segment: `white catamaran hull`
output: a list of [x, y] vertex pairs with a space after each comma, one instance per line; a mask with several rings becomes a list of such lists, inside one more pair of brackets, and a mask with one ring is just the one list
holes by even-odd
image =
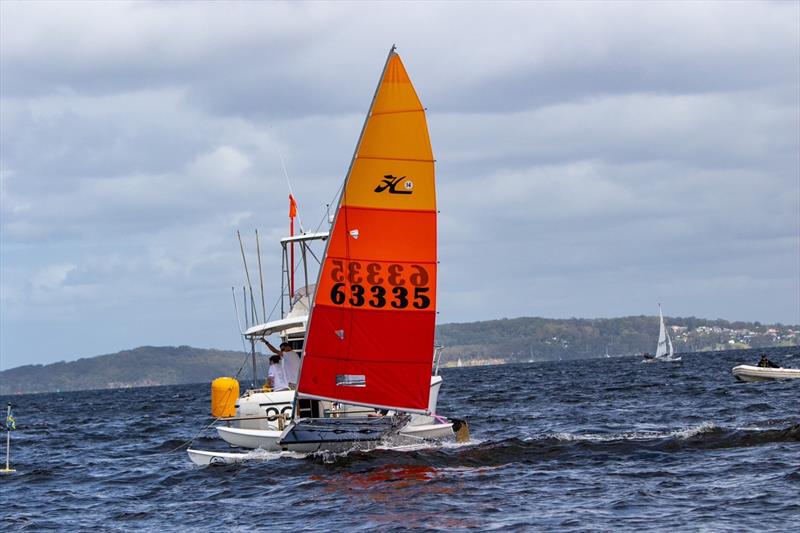
[[187, 449], [188, 454], [193, 463], [200, 466], [233, 464], [245, 461], [252, 456], [247, 453], [207, 451], [191, 449]]
[[231, 446], [249, 449], [263, 449], [269, 451], [278, 451], [282, 449], [278, 443], [282, 431], [276, 430], [261, 430], [232, 428], [220, 426], [216, 428], [219, 436]]
[[400, 437], [405, 437], [422, 440], [442, 440], [452, 438], [454, 434], [452, 421], [447, 423], [437, 424], [411, 425], [411, 423], [399, 432]]
[[389, 416], [383, 417], [374, 417], [342, 419], [303, 419], [293, 423], [283, 432], [280, 442], [281, 449], [301, 453], [311, 453], [319, 451], [341, 452], [355, 450], [369, 450], [381, 446], [399, 446], [456, 439], [454, 424], [465, 425], [464, 421], [452, 421], [442, 417], [421, 415], [411, 416]]
[[800, 369], [782, 368], [776, 368], [760, 367], [748, 365], [740, 365], [732, 368], [732, 374], [737, 380], [746, 382], [765, 381], [788, 379], [796, 379], [800, 378]]
[[[288, 449], [294, 451], [316, 451], [317, 447], [283, 446], [279, 442], [282, 431], [240, 429], [236, 428], [216, 427], [218, 435], [231, 446], [248, 449], [262, 449], [268, 451], [279, 451]], [[452, 422], [417, 424], [413, 420], [398, 432], [399, 439], [406, 443], [411, 443], [420, 441], [443, 440], [453, 438], [454, 433]], [[346, 443], [341, 448], [345, 449], [351, 448], [353, 444]]]

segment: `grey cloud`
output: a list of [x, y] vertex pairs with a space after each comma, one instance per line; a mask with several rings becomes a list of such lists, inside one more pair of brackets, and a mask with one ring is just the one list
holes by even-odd
[[[663, 301], [667, 314], [799, 322], [800, 212], [800, 104], [797, 97], [800, 74], [800, 5], [793, 3], [612, 4], [526, 3], [461, 4], [119, 3], [0, 3], [0, 18], [0, 272], [2, 367], [112, 351], [144, 343], [238, 347], [229, 287], [244, 283], [234, 230], [243, 231], [251, 267], [255, 266], [253, 228], [260, 229], [268, 299], [274, 300], [280, 265], [276, 240], [287, 232], [287, 187], [279, 159], [284, 158], [306, 229], [315, 229], [343, 179], [388, 46], [396, 41], [428, 113], [438, 175], [441, 321], [474, 320], [504, 316], [613, 316], [654, 312], [654, 302]], [[29, 341], [44, 327], [49, 334], [32, 348]]]
[[211, 112], [272, 119], [323, 113], [360, 112], [377, 76], [363, 64], [366, 56], [379, 62], [391, 42], [405, 36], [400, 44], [432, 110], [511, 111], [598, 95], [634, 92], [689, 93], [749, 90], [779, 83], [792, 84], [800, 68], [787, 49], [800, 46], [792, 21], [798, 10], [792, 3], [774, 5], [705, 3], [689, 10], [673, 5], [589, 4], [579, 7], [555, 4], [507, 4], [489, 9], [479, 4], [406, 5], [345, 3], [332, 10], [323, 4], [209, 4], [198, 10], [189, 5], [163, 5], [156, 3], [52, 5], [6, 6], [2, 86], [4, 94], [44, 95], [61, 86], [93, 96], [135, 89], [177, 87], [186, 90], [190, 100]]

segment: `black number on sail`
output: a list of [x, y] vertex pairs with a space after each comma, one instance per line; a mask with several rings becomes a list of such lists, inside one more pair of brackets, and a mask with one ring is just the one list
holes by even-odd
[[429, 292], [430, 289], [426, 287], [416, 287], [414, 291], [414, 298], [413, 307], [417, 309], [424, 309], [430, 306], [430, 299], [425, 293]]
[[346, 295], [343, 290], [344, 283], [337, 283], [332, 286], [330, 296], [332, 303], [336, 305], [340, 305], [344, 303]]
[[394, 294], [395, 298], [391, 303], [392, 308], [401, 309], [408, 307], [408, 289], [401, 287], [396, 287], [392, 289], [393, 296]]
[[370, 290], [373, 296], [374, 297], [370, 299], [369, 303], [371, 307], [380, 308], [384, 307], [386, 303], [385, 294], [386, 296], [386, 290], [384, 287], [377, 285], [379, 286], [372, 286]]
[[359, 307], [364, 305], [365, 301], [364, 295], [365, 291], [364, 287], [362, 285], [354, 284], [350, 288], [352, 294], [349, 303], [354, 306]]

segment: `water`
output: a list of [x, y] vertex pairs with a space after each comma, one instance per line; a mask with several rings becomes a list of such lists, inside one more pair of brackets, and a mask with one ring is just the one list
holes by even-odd
[[[31, 395], [12, 398], [20, 429], [13, 434], [12, 463], [19, 473], [0, 479], [0, 531], [76, 530], [87, 531], [171, 530], [211, 531], [294, 530], [314, 531], [495, 530], [688, 530], [739, 531], [751, 529], [781, 531], [800, 529], [800, 381], [736, 384], [729, 371], [735, 364], [756, 362], [756, 351], [687, 355], [681, 364], [642, 364], [633, 357], [445, 370], [439, 412], [468, 418], [474, 442], [464, 445], [428, 446], [402, 450], [381, 449], [338, 456], [296, 456], [261, 453], [261, 460], [230, 466], [198, 468], [179, 447], [207, 423], [209, 384], [76, 393]], [[800, 349], [770, 349], [770, 359], [800, 368]], [[209, 432], [193, 444], [200, 448], [218, 447], [222, 443]]]

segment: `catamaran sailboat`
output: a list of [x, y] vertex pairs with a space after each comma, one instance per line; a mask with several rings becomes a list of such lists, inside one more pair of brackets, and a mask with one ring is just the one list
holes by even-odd
[[[437, 262], [436, 229], [437, 217], [433, 158], [424, 109], [394, 47], [389, 54], [346, 177], [330, 232], [298, 235], [282, 239], [284, 267], [281, 286], [289, 285], [289, 308], [282, 319], [249, 327], [243, 334], [250, 342], [255, 374], [255, 343], [275, 333], [302, 355], [297, 389], [276, 392], [250, 389], [231, 405], [238, 393], [232, 385], [217, 434], [234, 447], [305, 452], [371, 448], [385, 441], [403, 443], [434, 439], [469, 439], [465, 422], [436, 415], [438, 393], [443, 379], [438, 374], [439, 347], [434, 347]], [[237, 461], [242, 455], [189, 450], [190, 457], [198, 464]], [[318, 282], [312, 286], [308, 282], [308, 259], [317, 257], [310, 248], [317, 242], [326, 245], [318, 266]], [[306, 285], [295, 293], [293, 251], [299, 245]]]
[[681, 356], [674, 354], [673, 346], [668, 332], [665, 325], [660, 303], [658, 304], [660, 325], [659, 330], [659, 337], [655, 354], [653, 357], [646, 353], [644, 356], [643, 362], [654, 362], [663, 361], [674, 362], [681, 361]]

